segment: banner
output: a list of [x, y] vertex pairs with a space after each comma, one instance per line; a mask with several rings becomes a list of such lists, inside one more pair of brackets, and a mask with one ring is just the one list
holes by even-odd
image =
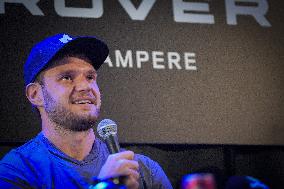
[[25, 141], [36, 135], [41, 129], [40, 119], [31, 110], [31, 105], [25, 97], [23, 75], [23, 65], [32, 46], [44, 38], [57, 33], [64, 33], [83, 36], [88, 35], [99, 37], [107, 43], [111, 53], [98, 73], [98, 82], [102, 95], [102, 104], [100, 120], [107, 118], [114, 120], [118, 126], [120, 142], [128, 143], [223, 144], [284, 145], [284, 84], [283, 46], [284, 42], [283, 11], [284, 5], [283, 1], [263, 0], [197, 0], [139, 0], [108, 0], [86, 0], [82, 1], [60, 0], [49, 1], [37, 0], [28, 1], [22, 0], [5, 0], [0, 2], [1, 42], [1, 108], [0, 141]]

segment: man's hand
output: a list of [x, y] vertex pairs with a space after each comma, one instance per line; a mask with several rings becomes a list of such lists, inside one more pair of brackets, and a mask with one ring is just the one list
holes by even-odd
[[139, 167], [138, 162], [133, 160], [134, 158], [134, 153], [131, 151], [126, 151], [122, 152], [109, 155], [105, 163], [101, 169], [98, 178], [104, 179], [106, 178], [122, 176], [127, 176], [126, 180], [124, 184], [126, 185], [128, 189], [137, 189], [139, 186], [139, 180], [138, 182], [139, 176], [138, 169]]

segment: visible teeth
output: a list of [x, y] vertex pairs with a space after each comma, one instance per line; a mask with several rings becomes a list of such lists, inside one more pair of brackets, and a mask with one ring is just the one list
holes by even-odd
[[85, 103], [91, 104], [91, 101], [87, 100], [82, 100], [78, 101], [75, 101], [75, 104], [87, 104]]

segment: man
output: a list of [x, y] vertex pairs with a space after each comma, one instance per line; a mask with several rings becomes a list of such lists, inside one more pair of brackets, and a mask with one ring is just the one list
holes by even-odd
[[94, 37], [74, 37], [64, 34], [58, 34], [45, 39], [34, 46], [24, 66], [24, 75], [26, 87], [26, 96], [40, 116], [42, 121], [42, 132], [32, 140], [20, 147], [11, 151], [0, 161], [0, 188], [89, 188], [93, 183], [94, 178], [103, 179], [120, 176], [126, 176], [125, 185], [129, 188], [172, 188], [170, 183], [160, 166], [155, 162], [147, 157], [126, 151], [110, 155], [105, 144], [95, 137], [93, 127], [98, 118], [101, 104], [100, 92], [97, 83], [97, 71], [108, 55], [108, 47], [104, 42]]

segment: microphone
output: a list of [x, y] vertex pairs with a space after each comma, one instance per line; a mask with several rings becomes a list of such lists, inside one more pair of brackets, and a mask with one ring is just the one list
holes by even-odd
[[117, 135], [117, 126], [115, 122], [109, 119], [104, 119], [99, 123], [97, 127], [97, 131], [100, 137], [104, 140], [107, 145], [108, 151], [109, 149], [110, 154], [118, 153], [120, 150], [120, 148]]
[[[115, 122], [109, 119], [104, 119], [99, 123], [97, 127], [97, 131], [100, 137], [103, 139], [107, 146], [108, 150], [110, 154], [114, 154], [120, 152], [120, 148], [117, 135], [117, 126]], [[125, 182], [126, 184], [126, 176], [121, 176], [117, 177], [114, 177], [106, 179], [106, 180], [110, 180], [117, 187], [119, 186], [119, 188], [106, 188], [107, 189], [126, 189]], [[98, 189], [102, 188], [101, 186], [97, 188], [95, 189]]]

